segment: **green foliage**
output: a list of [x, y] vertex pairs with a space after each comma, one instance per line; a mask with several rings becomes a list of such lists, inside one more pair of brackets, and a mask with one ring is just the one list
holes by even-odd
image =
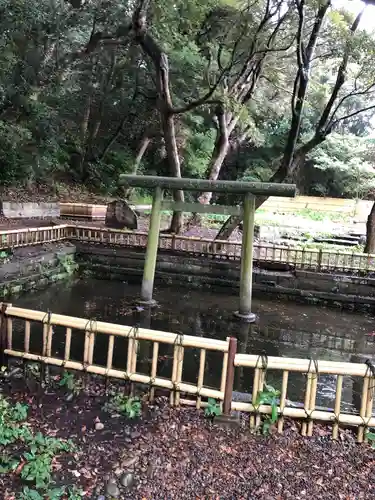
[[[59, 186], [66, 184], [82, 184], [97, 192], [116, 197], [123, 194], [117, 183], [119, 174], [133, 172], [142, 137], [146, 135], [152, 139], [137, 172], [171, 175], [160, 127], [155, 69], [137, 43], [100, 46], [91, 51], [84, 51], [91, 37], [94, 18], [95, 31], [114, 35], [131, 19], [134, 2], [119, 0], [101, 3], [99, 11], [96, 2], [82, 2], [81, 8], [75, 8], [72, 2], [38, 2], [34, 0], [1, 0], [0, 12], [0, 186], [25, 186], [33, 195], [35, 184], [45, 183], [50, 192], [59, 194]], [[257, 0], [250, 5], [232, 0], [184, 0], [151, 2], [147, 29], [169, 58], [171, 101], [176, 108], [204, 96], [210, 96], [203, 104], [175, 116], [176, 140], [184, 176], [206, 178], [212, 160], [218, 130], [217, 107], [219, 100], [229, 123], [233, 117], [235, 122], [229, 131], [230, 147], [220, 172], [220, 178], [231, 179], [268, 180], [273, 173], [284, 150], [290, 125], [290, 94], [296, 74], [295, 48], [298, 16], [292, 1], [272, 6], [275, 16], [262, 21], [269, 1]], [[375, 79], [373, 59], [375, 44], [373, 33], [360, 30], [351, 37], [349, 27], [354, 15], [334, 6], [330, 8], [317, 41], [317, 51], [310, 69], [309, 86], [303, 113], [299, 145], [314, 134], [322, 111], [330, 96], [344, 52], [349, 48], [345, 85], [341, 89], [334, 104], [335, 118], [352, 115], [334, 126], [335, 136], [302, 166], [307, 175], [297, 176], [302, 192], [338, 196], [361, 197], [371, 195], [374, 188], [373, 155], [368, 157], [356, 139], [365, 137], [372, 128], [372, 110], [359, 113], [373, 102], [373, 83]], [[302, 42], [306, 46], [319, 2], [305, 2], [305, 25]], [[66, 262], [66, 272], [75, 272], [74, 262]], [[149, 192], [135, 192], [134, 196], [147, 196]], [[280, 31], [274, 30], [279, 19]]]
[[267, 415], [264, 418], [262, 424], [262, 431], [264, 435], [268, 435], [270, 431], [271, 426], [277, 422], [278, 418], [278, 400], [280, 395], [280, 391], [269, 385], [265, 384], [264, 390], [259, 392], [253, 407], [259, 408], [260, 405], [271, 405], [271, 416]]
[[38, 492], [38, 491], [27, 486], [24, 487], [22, 492], [20, 495], [19, 500], [58, 500], [62, 498], [69, 500], [81, 500], [84, 496], [83, 491], [75, 486], [64, 486], [57, 488], [48, 489], [42, 494]]
[[118, 393], [111, 398], [109, 402], [105, 406], [106, 411], [112, 411], [120, 414], [130, 419], [134, 419], [141, 416], [142, 408], [141, 402], [138, 398], [128, 397], [122, 394]]
[[78, 264], [74, 261], [74, 257], [71, 255], [58, 255], [58, 258], [61, 265], [67, 274], [72, 275], [78, 270]]
[[73, 373], [64, 370], [63, 374], [60, 379], [58, 385], [65, 388], [69, 391], [76, 395], [80, 392], [82, 388], [81, 383], [79, 380], [77, 380]]
[[[51, 483], [52, 463], [54, 457], [62, 453], [68, 453], [74, 450], [73, 442], [46, 436], [39, 432], [33, 434], [29, 427], [23, 423], [27, 417], [27, 405], [19, 403], [13, 405], [1, 395], [0, 397], [0, 473], [5, 474], [18, 470], [22, 479], [35, 485], [35, 489], [25, 487], [21, 495], [23, 499], [32, 499], [44, 498], [44, 493], [49, 499], [61, 497], [65, 490], [61, 490], [60, 497], [57, 489], [48, 491]], [[38, 492], [44, 491], [43, 496]]]
[[375, 432], [368, 431], [366, 434], [367, 439], [370, 441], [372, 448], [375, 448]]
[[220, 404], [213, 398], [208, 398], [208, 403], [205, 409], [205, 416], [209, 418], [215, 418], [216, 416], [220, 416], [222, 413]]

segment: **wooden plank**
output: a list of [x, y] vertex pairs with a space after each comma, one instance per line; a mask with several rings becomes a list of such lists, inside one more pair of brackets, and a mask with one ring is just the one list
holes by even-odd
[[256, 195], [279, 196], [294, 197], [296, 192], [296, 186], [293, 184], [287, 184], [260, 182], [237, 181], [215, 180], [210, 180], [190, 178], [184, 178], [157, 176], [149, 176], [120, 174], [119, 184], [130, 187], [137, 187], [152, 188], [159, 187], [162, 189], [181, 189], [189, 191], [211, 192], [238, 193], [244, 194], [249, 193]]
[[179, 202], [169, 201], [167, 200], [162, 202], [162, 210], [170, 210], [195, 213], [212, 214], [229, 215], [227, 216], [233, 215], [237, 216], [242, 215], [242, 208], [238, 206], [210, 205], [204, 205], [199, 203]]

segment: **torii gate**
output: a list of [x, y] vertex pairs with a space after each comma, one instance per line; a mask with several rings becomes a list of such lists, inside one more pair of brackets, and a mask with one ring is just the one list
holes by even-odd
[[[142, 283], [141, 294], [141, 300], [143, 304], [151, 306], [155, 304], [153, 297], [153, 290], [160, 230], [161, 212], [166, 209], [176, 211], [181, 211], [197, 213], [209, 213], [229, 215], [242, 215], [243, 221], [243, 228], [241, 258], [239, 311], [234, 312], [236, 316], [247, 322], [255, 322], [255, 314], [251, 312], [252, 294], [253, 246], [255, 207], [255, 196], [269, 196], [294, 197], [296, 193], [296, 186], [291, 184], [232, 181], [217, 180], [217, 181], [186, 178], [129, 175], [123, 174], [120, 178], [120, 184], [131, 187], [154, 188], [154, 192]], [[170, 201], [163, 201], [163, 193], [164, 189], [173, 190], [243, 194], [244, 198], [243, 206], [203, 205], [199, 203], [185, 203]]]

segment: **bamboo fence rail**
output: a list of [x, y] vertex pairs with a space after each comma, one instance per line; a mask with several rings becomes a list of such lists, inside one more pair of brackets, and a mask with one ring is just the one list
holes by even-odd
[[[361, 274], [365, 275], [375, 271], [375, 255], [355, 252], [345, 252], [334, 250], [299, 248], [268, 244], [254, 244], [254, 263], [260, 265], [264, 263], [271, 263], [288, 266], [293, 269], [322, 272], [341, 272]], [[0, 231], [0, 250], [64, 240], [69, 240], [116, 245], [132, 248], [145, 248], [147, 244], [147, 232], [130, 232], [100, 227], [93, 227], [69, 225], [59, 225], [50, 227], [6, 230]], [[161, 234], [159, 240], [159, 250], [221, 260], [232, 260], [239, 261], [241, 256], [241, 242], [223, 241], [165, 234]]]
[[[0, 302], [0, 351], [6, 356], [82, 372], [110, 377], [133, 383], [147, 384], [150, 388], [149, 395], [152, 400], [156, 388], [170, 390], [170, 401], [172, 405], [194, 405], [198, 409], [207, 404], [202, 399], [211, 397], [223, 402], [224, 408], [250, 413], [250, 426], [254, 428], [259, 426], [264, 415], [269, 415], [272, 410], [271, 406], [244, 402], [232, 401], [232, 394], [235, 369], [250, 369], [254, 370], [251, 401], [255, 402], [259, 393], [265, 387], [267, 370], [278, 371], [282, 376], [280, 396], [277, 409], [278, 413], [277, 431], [282, 433], [285, 416], [302, 420], [302, 434], [312, 436], [314, 421], [332, 423], [332, 435], [336, 440], [340, 425], [357, 427], [357, 441], [366, 441], [366, 428], [375, 427], [375, 418], [373, 414], [373, 405], [375, 382], [375, 370], [371, 363], [354, 363], [265, 356], [235, 353], [236, 340], [229, 337], [225, 341], [132, 327], [20, 308]], [[361, 404], [359, 415], [341, 412], [343, 380], [346, 376], [363, 378]], [[319, 376], [328, 374], [336, 376], [336, 391], [334, 411], [315, 409]], [[290, 407], [287, 397], [289, 377], [291, 373], [305, 374], [306, 380], [303, 408]], [[216, 352], [222, 355], [220, 387], [209, 387], [204, 383], [207, 372], [207, 356], [208, 352]], [[187, 349], [199, 349], [199, 362], [195, 384], [185, 381], [184, 361]], [[172, 369], [170, 377], [162, 377], [158, 374], [159, 362], [159, 348], [162, 343], [173, 347]], [[140, 367], [142, 360], [139, 355], [139, 344], [146, 341], [152, 343], [151, 367], [148, 373], [142, 373]], [[54, 330], [56, 326], [65, 328], [65, 340], [64, 353], [61, 358], [53, 356]], [[95, 358], [95, 347], [100, 334], [108, 337], [105, 365], [97, 364]], [[128, 343], [121, 368], [112, 366], [116, 347], [115, 343], [117, 338], [127, 339]], [[43, 339], [38, 352], [30, 352], [33, 321], [41, 325]], [[23, 350], [14, 349], [14, 335], [20, 336], [18, 331], [14, 333], [14, 321], [24, 321]], [[71, 347], [73, 339], [80, 336], [84, 341], [82, 359], [78, 361], [72, 359]], [[230, 401], [225, 399], [229, 393]]]
[[[345, 252], [334, 250], [299, 248], [268, 244], [254, 244], [254, 263], [260, 263], [265, 262], [288, 265], [295, 269], [328, 272], [334, 271], [343, 272], [367, 273], [375, 271], [375, 255], [355, 252]], [[161, 234], [159, 238], [159, 249], [168, 251], [181, 252], [197, 256], [203, 256], [214, 259], [225, 260], [240, 260], [241, 254], [241, 242], [224, 241], [165, 234]], [[139, 232], [135, 233], [112, 229], [98, 228], [82, 226], [71, 226], [68, 231], [69, 238], [74, 240], [119, 245], [135, 248], [144, 248], [147, 243], [147, 233]]]
[[51, 227], [13, 229], [1, 230], [0, 233], [0, 250], [4, 249], [29, 246], [52, 242], [56, 242], [67, 238], [69, 226], [62, 224], [63, 225], [49, 226]]

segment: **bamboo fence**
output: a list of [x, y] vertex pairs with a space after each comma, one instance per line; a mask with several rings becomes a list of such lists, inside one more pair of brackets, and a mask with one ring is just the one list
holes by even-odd
[[[313, 249], [292, 247], [277, 245], [255, 243], [254, 248], [254, 264], [265, 262], [286, 265], [296, 269], [324, 272], [331, 272], [331, 271], [366, 274], [375, 271], [375, 255], [355, 252], [346, 252], [334, 250]], [[202, 256], [219, 260], [241, 260], [241, 242], [225, 241], [165, 234], [161, 234], [159, 238], [159, 249], [165, 251], [180, 252], [194, 256]], [[68, 233], [71, 240], [110, 244], [142, 249], [147, 243], [147, 232], [128, 232], [120, 230], [82, 226], [70, 226]]]
[[[268, 244], [254, 244], [254, 263], [259, 265], [266, 263], [288, 266], [293, 269], [322, 272], [341, 272], [359, 274], [367, 274], [375, 271], [375, 255], [355, 252], [346, 252], [334, 250], [313, 249], [292, 247]], [[147, 232], [130, 232], [100, 227], [91, 227], [75, 225], [58, 225], [50, 227], [6, 230], [0, 231], [0, 250], [64, 240], [68, 240], [117, 245], [132, 248], [144, 248], [147, 244]], [[161, 234], [159, 240], [159, 249], [168, 252], [179, 253], [219, 260], [230, 260], [239, 261], [241, 256], [241, 242], [223, 241], [166, 234]]]
[[[355, 363], [273, 357], [236, 353], [236, 340], [229, 337], [225, 341], [132, 327], [19, 308], [0, 302], [0, 329], [1, 353], [6, 356], [91, 374], [96, 374], [129, 382], [145, 384], [150, 387], [149, 394], [152, 400], [156, 388], [170, 390], [170, 403], [177, 406], [182, 404], [193, 405], [199, 409], [207, 403], [201, 399], [215, 398], [232, 411], [250, 412], [250, 425], [253, 429], [259, 426], [262, 418], [272, 412], [272, 406], [232, 401], [232, 394], [235, 369], [253, 369], [253, 377], [251, 402], [255, 402], [260, 391], [264, 389], [267, 370], [277, 371], [282, 375], [281, 393], [277, 408], [278, 414], [277, 431], [283, 432], [284, 416], [302, 420], [302, 435], [312, 436], [314, 422], [324, 422], [332, 424], [332, 438], [337, 439], [340, 425], [357, 427], [357, 441], [366, 441], [366, 429], [375, 426], [373, 407], [375, 380], [375, 370], [371, 363]], [[348, 376], [363, 378], [360, 415], [350, 414], [342, 411], [343, 378]], [[327, 374], [336, 375], [336, 392], [334, 411], [315, 409], [319, 376]], [[306, 380], [303, 408], [290, 407], [287, 398], [289, 377], [291, 373], [305, 374]], [[220, 387], [210, 387], [204, 382], [208, 371], [207, 354], [215, 351], [222, 355]], [[184, 381], [184, 361], [187, 349], [199, 349], [199, 365], [196, 376], [196, 384]], [[162, 343], [173, 347], [173, 363], [170, 377], [161, 377], [159, 373], [159, 348]], [[148, 373], [141, 373], [139, 352], [140, 342], [152, 342], [151, 368]], [[117, 338], [127, 339], [127, 351], [121, 368], [113, 367], [115, 344]], [[95, 346], [99, 337], [103, 335], [109, 337], [105, 365], [99, 365], [95, 359]], [[64, 354], [61, 358], [54, 356], [54, 327], [64, 327]], [[32, 322], [40, 323], [42, 331], [42, 341], [37, 352], [30, 352]], [[71, 349], [73, 337], [84, 339], [82, 359], [78, 361], [72, 360]], [[13, 322], [23, 321], [23, 350], [14, 349], [14, 337], [19, 335], [18, 331], [13, 335], [14, 329]], [[229, 393], [231, 401], [225, 401]]]
[[69, 226], [64, 224], [46, 227], [8, 229], [0, 231], [0, 250], [12, 248], [29, 246], [60, 241], [67, 238]]

